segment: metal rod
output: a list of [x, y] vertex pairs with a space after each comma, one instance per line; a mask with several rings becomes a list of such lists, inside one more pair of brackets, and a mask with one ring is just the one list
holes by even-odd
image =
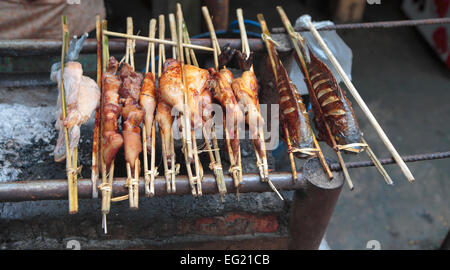
[[[406, 162], [413, 162], [429, 160], [434, 160], [441, 159], [450, 158], [450, 151], [445, 152], [438, 152], [434, 153], [422, 154], [403, 156], [402, 154], [401, 158]], [[346, 163], [347, 168], [354, 168], [365, 167], [376, 166], [373, 162], [369, 160], [365, 160], [367, 161], [349, 162]], [[395, 160], [392, 158], [385, 158], [379, 160], [382, 165], [394, 164]], [[330, 164], [330, 169], [333, 171], [342, 171], [340, 164], [336, 163], [332, 163], [334, 164]]]
[[[63, 200], [67, 199], [67, 180], [33, 180], [29, 181], [16, 181], [0, 183], [0, 202], [14, 202], [25, 201], [48, 200]], [[157, 177], [155, 181], [155, 196], [178, 195], [186, 195], [191, 194], [191, 189], [186, 175], [181, 175], [176, 177], [177, 186], [176, 193], [169, 194], [166, 189], [166, 182], [163, 176]], [[277, 188], [281, 190], [295, 190], [301, 188], [305, 179], [300, 171], [298, 174], [298, 180], [296, 184], [292, 179], [292, 175], [290, 172], [282, 173], [274, 173], [270, 174], [270, 179]], [[259, 174], [245, 174], [242, 187], [238, 190], [242, 193], [271, 191], [270, 187], [265, 183], [260, 182]], [[79, 199], [88, 199], [92, 198], [92, 183], [90, 179], [79, 179], [78, 183]], [[216, 181], [214, 175], [204, 175], [202, 186], [203, 194], [217, 194], [218, 192]], [[126, 186], [126, 178], [115, 178], [112, 185], [113, 195], [115, 197], [128, 194], [128, 189]], [[232, 192], [236, 191], [233, 180], [230, 176], [225, 175], [224, 178], [227, 189]], [[142, 195], [145, 193], [144, 181], [139, 180], [139, 191]]]
[[[55, 40], [29, 39], [25, 40], [0, 40], [0, 56], [24, 56], [51, 55], [56, 56], [60, 54], [62, 44], [61, 41]], [[111, 53], [122, 53], [126, 47], [126, 39], [109, 38], [109, 49]], [[85, 42], [81, 53], [86, 54], [92, 54], [96, 53], [96, 39], [87, 39]], [[222, 47], [228, 44], [233, 48], [241, 48], [241, 39], [231, 39], [218, 39], [220, 47]], [[260, 39], [252, 38], [249, 41], [251, 51], [263, 51], [264, 45]], [[142, 40], [136, 40], [135, 53], [146, 53], [147, 51], [148, 41]], [[211, 40], [208, 38], [203, 38], [201, 39], [191, 39], [191, 43], [195, 45], [212, 48]], [[199, 50], [197, 54], [208, 53], [212, 53], [205, 51]], [[168, 51], [173, 49], [169, 46], [164, 47]]]
[[[35, 200], [56, 200], [67, 199], [67, 184], [66, 180], [33, 180], [29, 181], [16, 181], [0, 183], [0, 202], [32, 201]], [[291, 172], [274, 172], [270, 174], [270, 179], [279, 190], [296, 190], [301, 188], [306, 178], [301, 171], [298, 174], [298, 182], [294, 184]], [[244, 193], [253, 192], [264, 192], [272, 190], [264, 183], [260, 183], [259, 178], [259, 174], [246, 174], [243, 178], [244, 181], [239, 191]], [[450, 151], [434, 153], [402, 156], [402, 159], [406, 162], [412, 162], [450, 158]], [[92, 190], [92, 183], [90, 179], [80, 179], [78, 181], [79, 199], [86, 199], [91, 198]], [[214, 194], [218, 193], [217, 186], [213, 175], [205, 175], [203, 182], [203, 190], [205, 194]], [[115, 178], [113, 184], [114, 196], [119, 196], [127, 194], [128, 190], [125, 186], [126, 178]], [[190, 187], [186, 176], [177, 176], [177, 195], [190, 194]], [[169, 195], [165, 187], [165, 180], [162, 175], [155, 180], [155, 196], [164, 196]], [[346, 163], [348, 168], [356, 168], [374, 166], [372, 161], [367, 160], [359, 162], [350, 162]], [[224, 178], [227, 190], [231, 193], [236, 191], [232, 178], [226, 174]], [[384, 165], [396, 163], [392, 158], [380, 159], [380, 163]], [[332, 163], [329, 168], [333, 171], [341, 171], [340, 163]], [[144, 194], [144, 184], [142, 180], [139, 187], [140, 193]]]
[[[450, 24], [450, 18], [432, 18], [430, 19], [407, 20], [391, 21], [372, 22], [364, 23], [340, 24], [329, 26], [318, 29], [319, 31], [342, 30], [369, 29], [378, 28], [388, 28], [405, 27], [409, 27], [423, 25], [427, 25]], [[286, 31], [284, 27], [277, 28], [272, 28], [272, 33], [285, 33]], [[310, 31], [309, 28], [303, 27], [295, 27], [294, 30], [298, 32], [305, 32]]]

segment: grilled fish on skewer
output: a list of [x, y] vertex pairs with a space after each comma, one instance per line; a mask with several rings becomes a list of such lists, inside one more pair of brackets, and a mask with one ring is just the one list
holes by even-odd
[[[155, 77], [152, 72], [148, 72], [145, 77], [143, 83], [141, 90], [139, 101], [140, 106], [144, 109], [145, 113], [145, 123], [146, 133], [147, 139], [146, 137], [147, 142], [151, 142], [152, 130], [155, 112], [156, 106], [156, 96], [155, 81]], [[152, 147], [151, 143], [147, 143], [147, 151], [151, 153], [151, 149]]]
[[[340, 88], [328, 67], [322, 62], [310, 51], [309, 52], [311, 62], [307, 64], [309, 75], [314, 89], [309, 90], [313, 90], [320, 104], [319, 104], [330, 127], [332, 133], [335, 137], [338, 144], [343, 145], [361, 143], [361, 133], [350, 102], [347, 98], [344, 91]], [[329, 139], [321, 123], [320, 112], [317, 107], [319, 105], [312, 102], [315, 116], [315, 122], [316, 126], [319, 131], [319, 139], [324, 140], [330, 145], [332, 145], [332, 143]], [[363, 150], [361, 146], [354, 146], [353, 148], [357, 151]]]
[[[288, 131], [291, 146], [296, 149], [314, 149], [313, 134], [309, 121], [309, 117], [301, 97], [295, 85], [292, 83], [286, 70], [282, 64], [274, 48], [272, 47], [273, 52], [272, 54], [275, 60], [276, 75], [273, 72], [269, 57], [267, 60], [267, 70], [271, 71], [273, 81], [278, 93], [280, 109], [280, 117], [283, 128], [282, 131], [282, 138], [286, 141], [286, 135], [284, 131], [285, 127]], [[298, 158], [306, 158], [312, 156], [302, 152], [294, 152], [294, 155]]]
[[121, 111], [121, 107], [119, 103], [119, 90], [122, 83], [120, 77], [116, 74], [119, 64], [114, 57], [110, 57], [108, 66], [106, 72], [103, 73], [102, 83], [103, 91], [103, 106], [102, 111], [103, 135], [102, 146], [103, 158], [108, 171], [118, 151], [123, 146], [123, 138], [118, 129], [118, 121]]

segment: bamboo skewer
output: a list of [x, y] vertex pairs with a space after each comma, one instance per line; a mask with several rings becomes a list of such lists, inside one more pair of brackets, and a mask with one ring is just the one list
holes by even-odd
[[392, 185], [394, 184], [391, 178], [386, 171], [367, 142], [365, 140], [362, 136], [362, 142], [366, 144], [366, 152], [369, 157], [373, 162], [376, 167], [385, 180], [388, 185]]
[[[92, 161], [91, 173], [92, 189], [92, 198], [98, 198], [97, 184], [99, 176], [99, 151], [100, 133], [101, 111], [101, 105], [96, 109], [95, 118], [95, 122], [93, 136]], [[102, 79], [102, 57], [101, 24], [101, 20], [100, 15], [96, 15], [96, 28], [97, 50], [97, 86], [102, 94], [102, 87], [101, 83]]]
[[370, 110], [349, 78], [324, 41], [311, 21], [309, 21], [308, 25], [313, 35], [333, 65], [336, 69], [343, 80], [349, 91], [352, 95], [367, 117], [379, 136], [382, 141], [390, 152], [405, 176], [409, 182], [414, 182], [414, 177], [409, 169], [395, 148], [392, 144], [387, 136]]
[[[175, 15], [172, 13], [170, 13], [169, 16], [169, 21], [171, 36], [172, 41], [178, 44], [176, 28], [176, 22]], [[177, 48], [176, 46], [172, 46], [172, 58], [177, 59]], [[159, 37], [161, 38], [159, 39], [165, 39], [163, 38]]]
[[[102, 168], [102, 183], [99, 187], [102, 193], [102, 207], [101, 205], [102, 213], [102, 226], [106, 235], [107, 231], [107, 227], [106, 216], [110, 211], [110, 207], [112, 191], [112, 183], [114, 172], [114, 159], [112, 162], [109, 172], [107, 172], [106, 164], [104, 161], [102, 148], [103, 146], [103, 124], [100, 120], [100, 160]], [[109, 54], [108, 37], [102, 33], [107, 27], [107, 21], [103, 20], [101, 25], [102, 35], [102, 74], [106, 71], [107, 63], [108, 65]], [[102, 102], [100, 108], [102, 108]], [[103, 100], [100, 101], [103, 102]]]
[[[175, 177], [173, 151], [171, 151], [171, 157], [172, 162], [171, 164], [171, 168], [169, 171], [169, 165], [168, 165], [166, 149], [166, 144], [169, 144], [170, 149], [172, 150], [173, 142], [173, 138], [171, 135], [172, 141], [168, 142], [164, 141], [164, 136], [161, 136], [161, 141], [163, 158], [164, 170], [164, 175], [166, 179], [166, 187], [168, 193], [174, 192], [173, 188], [175, 188], [174, 185], [171, 185], [172, 179], [176, 178]], [[162, 70], [162, 66], [166, 59], [165, 53], [164, 44], [159, 44], [158, 72], [158, 78], [161, 77]], [[165, 30], [166, 28], [164, 22], [164, 15], [159, 15], [159, 38], [164, 40]], [[172, 34], [172, 40], [176, 39], [176, 34], [174, 37]], [[176, 54], [172, 56], [176, 59]], [[170, 14], [169, 17], [170, 19]]]
[[[104, 31], [104, 34], [110, 36], [124, 38], [134, 40], [140, 40], [162, 44], [174, 46], [177, 46], [177, 43], [173, 41], [152, 38], [141, 36], [129, 34], [125, 34], [116, 32], [108, 31]], [[182, 46], [188, 48], [192, 49], [208, 51], [213, 52], [214, 50], [213, 48], [192, 44], [182, 44]]]
[[[234, 184], [237, 189], [237, 196], [239, 199], [239, 187], [242, 182], [242, 178], [240, 172], [242, 172], [242, 167], [239, 161], [234, 159], [234, 155], [233, 151], [231, 147], [231, 142], [229, 136], [229, 132], [227, 127], [225, 123], [226, 121], [226, 115], [223, 118], [225, 138], [226, 142], [227, 149], [230, 161], [230, 167], [231, 175], [234, 181]], [[219, 71], [218, 55], [221, 53], [220, 48], [211, 18], [207, 7], [203, 5], [202, 10], [207, 25], [209, 30], [214, 50], [214, 62], [216, 71]], [[213, 146], [217, 149], [219, 147]]]
[[[172, 133], [170, 144], [170, 150], [172, 154], [171, 162], [170, 177], [171, 178], [166, 178], [168, 190], [171, 190], [172, 194], [176, 192], [176, 175], [180, 164], [175, 164], [175, 157], [174, 152], [175, 154], [174, 145], [173, 135]], [[176, 28], [176, 23], [174, 14], [170, 12], [169, 17], [169, 23], [172, 41], [178, 43]], [[165, 53], [164, 44], [160, 44], [160, 55], [159, 59], [161, 60], [159, 68], [159, 76], [161, 75], [162, 69], [162, 62], [166, 60]], [[160, 39], [164, 39], [164, 32], [165, 28], [164, 24], [160, 24]], [[177, 59], [177, 48], [174, 46], [172, 46], [172, 58]], [[165, 161], [167, 164], [167, 157]], [[167, 172], [165, 176], [167, 177]]]
[[[69, 135], [67, 127], [64, 126], [64, 131], [66, 150], [66, 165], [68, 185], [69, 210], [69, 214], [74, 214], [78, 212], [77, 184], [75, 174], [77, 174], [77, 167], [74, 167], [74, 163], [72, 160], [72, 154], [70, 149], [69, 140]], [[62, 40], [61, 65], [61, 69], [60, 88], [61, 102], [63, 117], [63, 122], [67, 116], [67, 108], [64, 83], [63, 77], [65, 62], [65, 56], [67, 52], [69, 43], [69, 32], [67, 22], [67, 18], [64, 14], [62, 17]]]
[[[155, 177], [157, 173], [157, 168], [155, 168], [155, 143], [156, 145], [155, 136], [155, 121], [153, 118], [153, 123], [146, 123], [144, 120], [142, 133], [143, 139], [143, 147], [144, 169], [145, 191], [145, 197], [153, 197], [155, 193], [154, 189], [154, 185]], [[153, 42], [149, 42], [148, 47], [147, 58], [145, 72], [147, 75], [149, 67], [151, 58], [151, 71], [155, 76], [155, 47]], [[152, 125], [151, 158], [151, 171], [148, 170], [148, 162], [146, 125]], [[152, 39], [155, 35], [156, 27], [156, 19], [151, 19], [149, 27], [149, 35]]]
[[[127, 171], [127, 178], [129, 181], [128, 185], [129, 191], [129, 205], [131, 209], [136, 210], [138, 209], [139, 199], [139, 158], [136, 158], [134, 166], [134, 178], [131, 169], [131, 165], [128, 161], [126, 165]], [[128, 38], [127, 40], [126, 62], [131, 65], [132, 69], [135, 70], [134, 59], [134, 40]], [[127, 17], [127, 34], [132, 35], [133, 33], [133, 22], [132, 17]], [[143, 150], [147, 152], [147, 149]]]
[[[261, 180], [268, 183], [272, 190], [283, 200], [283, 198], [271, 181], [269, 180], [268, 163], [266, 156], [262, 157], [259, 154], [256, 148], [254, 147], [255, 152], [257, 159], [258, 166], [260, 171]], [[247, 58], [247, 60], [250, 55], [250, 48], [246, 31], [244, 21], [243, 12], [241, 8], [237, 8], [237, 17], [241, 36], [242, 44], [242, 50]], [[258, 128], [259, 137], [262, 142], [261, 145], [262, 149], [261, 149], [263, 153], [266, 153], [265, 145], [264, 132], [262, 128]], [[253, 64], [249, 70], [254, 73]], [[259, 101], [257, 105], [259, 106]]]
[[[183, 147], [188, 175], [190, 184], [192, 191], [193, 196], [202, 196], [201, 181], [201, 172], [196, 145], [196, 141], [195, 136], [192, 136], [193, 134], [190, 123], [190, 114], [188, 104], [187, 95], [185, 91], [184, 96], [184, 101], [183, 118], [181, 122], [183, 131]], [[178, 60], [180, 64], [181, 70], [182, 82], [184, 85], [186, 91], [187, 91], [185, 74], [184, 73], [184, 57], [183, 50], [184, 46], [183, 41], [183, 19], [181, 5], [177, 3], [176, 11], [178, 28]], [[194, 163], [196, 175], [194, 178], [190, 165], [193, 159]]]
[[[214, 172], [219, 192], [222, 202], [224, 202], [224, 196], [227, 192], [225, 183], [218, 144], [214, 126], [213, 125], [210, 131], [211, 133], [211, 139], [209, 136], [205, 126], [202, 126], [202, 133], [204, 138], [206, 149], [209, 155], [210, 161], [210, 167]], [[199, 67], [198, 61], [197, 61], [194, 50], [186, 48], [187, 56], [187, 60], [190, 56], [194, 66]], [[185, 44], [190, 44], [190, 40], [188, 31], [183, 17], [183, 36]], [[211, 146], [210, 140], [212, 140], [214, 147], [214, 151]], [[212, 45], [215, 47], [215, 44]], [[182, 17], [183, 15], [181, 11]]]
[[[259, 20], [264, 36], [262, 38], [266, 45], [268, 52], [269, 57], [271, 61], [272, 68], [276, 81], [278, 77], [277, 70], [275, 61], [278, 60], [279, 62], [278, 56], [274, 54], [272, 50], [274, 45], [271, 39], [270, 33], [264, 18], [262, 14], [258, 14], [258, 22]], [[318, 157], [321, 164], [327, 176], [330, 180], [333, 179], [333, 175], [326, 162], [320, 147], [316, 139], [314, 134], [312, 134], [315, 149], [312, 151], [316, 152], [313, 155]], [[289, 152], [289, 155], [291, 163], [291, 167], [293, 172], [295, 171], [296, 176], [296, 171], [293, 152]], [[287, 127], [284, 127], [287, 142], [288, 146], [288, 149], [292, 149], [290, 141], [289, 133]], [[294, 181], [296, 181], [297, 177], [294, 177]]]

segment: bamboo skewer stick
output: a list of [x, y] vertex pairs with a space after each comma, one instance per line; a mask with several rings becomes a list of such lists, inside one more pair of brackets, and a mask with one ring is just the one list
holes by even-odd
[[379, 136], [382, 141], [390, 152], [405, 176], [409, 182], [414, 182], [414, 177], [408, 167], [392, 144], [382, 128], [366, 104], [345, 72], [340, 64], [336, 59], [324, 41], [311, 21], [308, 22], [311, 32], [333, 65], [336, 69], [346, 85], [349, 91], [352, 95], [367, 117]]
[[[177, 43], [173, 41], [152, 38], [141, 36], [129, 34], [125, 34], [116, 32], [108, 31], [104, 31], [105, 35], [116, 37], [124, 38], [134, 40], [140, 40], [162, 44], [174, 46], [177, 46]], [[214, 50], [215, 49], [199, 45], [191, 44], [182, 44], [182, 46], [187, 48], [199, 50], [208, 51], [213, 52]]]
[[[74, 214], [78, 212], [77, 185], [76, 180], [74, 176], [77, 172], [76, 171], [76, 166], [74, 169], [72, 159], [72, 155], [69, 144], [69, 135], [67, 127], [64, 126], [64, 131], [66, 150], [66, 165], [68, 184], [69, 211], [69, 214]], [[67, 108], [64, 83], [63, 77], [65, 62], [65, 56], [67, 52], [68, 48], [69, 40], [69, 32], [67, 22], [67, 18], [64, 14], [62, 17], [62, 35], [63, 39], [62, 41], [61, 64], [61, 69], [60, 88], [61, 102], [63, 117], [63, 122], [67, 116]]]
[[[201, 173], [199, 165], [198, 155], [196, 147], [193, 147], [193, 143], [196, 144], [195, 135], [193, 139], [190, 122], [190, 115], [186, 91], [187, 91], [186, 80], [184, 72], [184, 59], [183, 50], [184, 46], [183, 41], [183, 19], [181, 5], [177, 2], [176, 10], [177, 14], [178, 32], [178, 60], [180, 64], [181, 70], [182, 81], [185, 87], [184, 100], [183, 121], [182, 119], [183, 137], [185, 161], [192, 190], [192, 194], [195, 196], [202, 196], [201, 187]], [[193, 177], [190, 165], [193, 159], [194, 161], [196, 175], [197, 176]]]
[[[212, 139], [210, 138], [207, 131], [205, 125], [202, 128], [202, 133], [204, 137], [205, 145], [210, 158], [210, 167], [214, 172], [219, 192], [222, 202], [224, 202], [224, 196], [227, 192], [223, 174], [223, 172], [218, 144], [214, 126], [210, 130]], [[188, 31], [183, 17], [183, 37], [185, 43], [190, 44], [189, 32]], [[192, 58], [192, 62], [194, 66], [199, 67], [198, 61], [197, 60], [193, 49], [186, 49], [187, 54]], [[210, 140], [212, 140], [214, 147], [214, 151], [211, 147]], [[215, 44], [212, 45], [215, 47]], [[182, 17], [183, 15], [181, 11]], [[189, 58], [189, 56], [186, 57]]]
[[[234, 181], [234, 184], [237, 189], [237, 195], [239, 199], [239, 187], [242, 182], [241, 174], [238, 171], [242, 171], [242, 167], [240, 163], [236, 160], [234, 160], [234, 155], [233, 151], [231, 147], [231, 142], [229, 136], [229, 132], [225, 123], [224, 128], [226, 144], [229, 157], [230, 161], [230, 169], [232, 177]], [[216, 71], [219, 71], [218, 55], [221, 53], [220, 48], [211, 18], [207, 7], [203, 5], [202, 10], [207, 25], [209, 30], [214, 50], [214, 62]], [[226, 121], [226, 116], [223, 117], [223, 123], [227, 122]], [[215, 148], [219, 147], [214, 146]]]
[[[254, 144], [254, 148], [257, 159], [259, 169], [260, 169], [261, 180], [268, 183], [272, 190], [283, 200], [283, 198], [271, 181], [269, 180], [268, 163], [266, 156], [261, 157], [258, 152]], [[250, 48], [244, 22], [243, 12], [241, 8], [238, 8], [236, 12], [237, 12], [237, 17], [241, 36], [242, 44], [242, 50], [247, 58], [247, 60], [250, 55]], [[262, 153], [266, 153], [265, 145], [264, 132], [262, 128], [258, 128], [258, 131], [261, 142]], [[253, 64], [249, 70], [254, 73]], [[258, 111], [259, 109], [259, 101], [258, 103]]]
[[[169, 20], [171, 36], [172, 41], [178, 44], [176, 28], [176, 22], [175, 15], [172, 13], [170, 13], [169, 16]], [[177, 56], [177, 48], [176, 46], [172, 46], [172, 58], [177, 59], [176, 54]], [[159, 39], [165, 39], [163, 38], [159, 37], [161, 38]]]
[[[175, 164], [175, 157], [174, 152], [175, 154], [174, 145], [173, 135], [172, 133], [170, 145], [170, 150], [172, 154], [171, 162], [170, 179], [166, 179], [168, 187], [169, 187], [173, 194], [176, 192], [176, 176], [179, 166], [178, 164]], [[171, 35], [171, 39], [178, 44], [177, 34], [176, 29], [176, 23], [174, 14], [170, 12], [169, 17], [169, 23]], [[161, 51], [160, 52], [160, 60], [162, 55], [163, 62], [165, 59], [165, 55], [164, 44], [160, 44]], [[172, 58], [177, 59], [177, 47], [172, 45]], [[164, 39], [164, 31], [161, 37], [161, 34], [159, 39]], [[159, 75], [160, 77], [162, 66], [158, 69], [160, 70]], [[161, 29], [162, 32], [165, 29]], [[167, 158], [166, 161], [167, 163]]]
[[[258, 20], [260, 23], [263, 33], [266, 37], [262, 37], [266, 45], [271, 63], [274, 76], [277, 81], [278, 76], [277, 72], [276, 61], [280, 61], [276, 52], [273, 54], [273, 48], [274, 44], [271, 41], [271, 36], [264, 18], [262, 14], [258, 14]], [[312, 134], [315, 149], [316, 153], [314, 155], [318, 157], [321, 164], [327, 176], [330, 180], [333, 179], [333, 175], [326, 162], [320, 147], [316, 139], [314, 134]], [[289, 152], [289, 156], [291, 161], [291, 169], [296, 171], [293, 152]], [[288, 143], [288, 148], [291, 149], [289, 133], [285, 132], [287, 138], [286, 139]], [[284, 127], [284, 130], [287, 131], [287, 127]], [[294, 177], [294, 181], [296, 181], [296, 177]]]
[[[114, 172], [114, 159], [112, 162], [109, 172], [107, 172], [106, 164], [103, 157], [103, 153], [102, 149], [103, 145], [103, 124], [101, 120], [100, 123], [100, 160], [102, 168], [102, 184], [100, 185], [100, 189], [102, 193], [102, 207], [101, 205], [102, 213], [102, 226], [106, 235], [107, 231], [107, 227], [106, 216], [110, 211], [110, 207], [112, 191], [112, 183]], [[103, 19], [101, 28], [102, 32], [102, 74], [106, 71], [106, 69], [109, 59], [109, 49], [108, 38], [103, 32], [107, 27], [107, 21]], [[103, 100], [100, 101], [103, 102]]]
[[[153, 123], [146, 123], [144, 120], [142, 133], [143, 141], [143, 147], [144, 169], [145, 191], [145, 197], [154, 197], [154, 187], [155, 175], [157, 174], [157, 170], [155, 167], [155, 121], [153, 118]], [[147, 58], [145, 72], [147, 75], [149, 67], [151, 58], [151, 71], [155, 76], [155, 48], [154, 43], [149, 42], [148, 47]], [[151, 171], [148, 170], [148, 163], [147, 142], [146, 125], [152, 125], [151, 158]], [[149, 26], [149, 35], [152, 39], [155, 35], [156, 27], [156, 19], [151, 19]]]
[[362, 136], [362, 142], [366, 144], [367, 145], [366, 150], [366, 152], [369, 157], [373, 162], [376, 167], [385, 180], [388, 185], [392, 185], [394, 184], [391, 178], [386, 171], [367, 142], [365, 140]]
[[[101, 111], [101, 105], [96, 109], [95, 118], [95, 122], [93, 136], [92, 161], [91, 173], [92, 189], [92, 198], [98, 198], [97, 184], [99, 177], [99, 151], [100, 133]], [[102, 97], [102, 87], [101, 83], [102, 79], [102, 52], [101, 20], [100, 15], [96, 15], [96, 28], [97, 50], [97, 85], [99, 89]]]
[[[173, 140], [172, 142], [168, 142], [164, 141], [164, 136], [161, 136], [161, 142], [163, 159], [164, 169], [164, 175], [166, 179], [166, 184], [167, 192], [170, 193], [172, 192], [171, 181], [173, 174], [174, 176], [173, 169], [173, 165], [169, 171], [168, 159], [167, 161], [166, 144], [169, 144], [170, 147], [173, 143]], [[161, 77], [162, 70], [162, 66], [166, 59], [165, 55], [164, 44], [159, 44], [159, 48], [158, 69], [158, 78]], [[160, 15], [159, 18], [159, 37], [160, 39], [164, 39], [165, 31], [166, 28], [164, 24], [164, 15]], [[173, 156], [171, 152], [172, 159], [173, 159]], [[172, 41], [174, 37], [172, 35]]]
[[[291, 166], [293, 181], [296, 182], [297, 182], [297, 171], [295, 163], [294, 156], [292, 152], [289, 152], [289, 157]], [[284, 129], [286, 136], [286, 144], [287, 142], [288, 149], [292, 149], [292, 145], [291, 143], [288, 129], [285, 126]]]
[[[131, 165], [128, 161], [126, 165], [127, 171], [127, 177], [129, 181], [129, 198], [128, 196], [130, 208], [134, 210], [138, 210], [139, 198], [139, 158], [136, 158], [134, 166], [134, 178], [131, 169]], [[128, 64], [131, 64], [132, 69], [135, 70], [134, 59], [134, 40], [130, 39], [127, 39], [127, 43], [126, 60]], [[132, 17], [127, 17], [127, 34], [132, 35], [133, 33], [133, 22]], [[143, 150], [147, 152], [147, 149]]]
[[[293, 31], [293, 28], [289, 20], [281, 7], [276, 7], [282, 19], [284, 25], [289, 34], [290, 39], [294, 47], [296, 53], [295, 57], [300, 68], [303, 72], [308, 89], [312, 92], [314, 91], [303, 55], [302, 51], [298, 42], [304, 42], [300, 35]], [[329, 126], [325, 118], [318, 100], [316, 95], [314, 93], [310, 95], [312, 101], [320, 111], [320, 115], [321, 121], [325, 127], [325, 129], [335, 151], [344, 174], [344, 176], [351, 191], [355, 188], [348, 172], [348, 170], [342, 157], [341, 151], [337, 147], [336, 149], [337, 144]], [[302, 48], [305, 45], [301, 44]], [[315, 144], [318, 145], [318, 143]]]

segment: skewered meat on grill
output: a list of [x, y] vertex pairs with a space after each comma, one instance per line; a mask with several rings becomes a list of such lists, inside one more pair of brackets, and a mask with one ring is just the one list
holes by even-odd
[[181, 75], [181, 67], [178, 61], [169, 57], [164, 63], [162, 73], [159, 79], [158, 92], [158, 99], [164, 102], [171, 107], [173, 107], [179, 112], [183, 112], [184, 106], [184, 86], [182, 82]]
[[[212, 109], [210, 105], [212, 103], [212, 99], [210, 91], [210, 81], [211, 79], [208, 71], [191, 65], [184, 65], [184, 72], [186, 81], [184, 86], [182, 82], [180, 63], [176, 60], [170, 58], [164, 63], [163, 72], [159, 80], [159, 91], [160, 99], [171, 107], [175, 108], [178, 112], [183, 113], [184, 109], [184, 97], [185, 91], [187, 96], [187, 103], [191, 119], [191, 126], [195, 129], [201, 127], [202, 123], [210, 119]], [[185, 84], [187, 88], [186, 92]]]
[[119, 90], [122, 83], [120, 77], [116, 74], [119, 64], [114, 57], [110, 57], [108, 66], [106, 72], [103, 73], [102, 82], [103, 91], [102, 124], [103, 127], [102, 132], [103, 133], [102, 146], [103, 158], [108, 171], [118, 151], [123, 146], [123, 138], [118, 129], [118, 121], [121, 111], [121, 107], [119, 103]]
[[[141, 90], [139, 102], [141, 107], [145, 110], [145, 115], [144, 120], [145, 118], [146, 138], [147, 142], [151, 142], [152, 130], [156, 106], [156, 100], [155, 77], [153, 73], [149, 72], [145, 76]], [[151, 143], [147, 143], [147, 151], [151, 153], [151, 147], [152, 147]]]
[[[283, 138], [286, 142], [285, 128], [288, 132], [290, 141], [292, 147], [298, 149], [309, 149], [313, 148], [313, 133], [309, 121], [309, 117], [301, 97], [296, 87], [290, 79], [288, 74], [281, 61], [272, 43], [268, 45], [274, 60], [273, 67], [269, 57], [267, 57], [266, 65], [272, 76], [272, 80], [276, 88], [278, 94], [280, 109], [280, 118], [283, 128], [282, 130]], [[300, 152], [293, 152], [299, 158], [306, 158], [311, 156]]]
[[243, 71], [241, 78], [235, 78], [232, 82], [232, 88], [239, 102], [244, 105], [246, 122], [249, 127], [251, 139], [261, 158], [266, 157], [262, 147], [263, 140], [260, 136], [260, 129], [264, 124], [264, 120], [259, 111], [258, 86], [256, 77], [251, 67], [252, 56], [247, 59], [245, 57], [239, 50], [236, 53], [240, 67]]
[[140, 152], [142, 152], [142, 144], [140, 132], [140, 125], [144, 117], [144, 110], [141, 109], [138, 103], [140, 94], [141, 84], [143, 78], [142, 74], [135, 72], [129, 64], [124, 63], [121, 69], [120, 76], [122, 79], [122, 84], [119, 91], [121, 104], [122, 104], [122, 130], [124, 141], [124, 146], [125, 160], [129, 163], [132, 170], [134, 169], [135, 163], [139, 156]]
[[[361, 142], [361, 133], [350, 102], [347, 98], [344, 91], [340, 88], [328, 67], [321, 61], [310, 51], [309, 52], [311, 62], [307, 64], [310, 79], [314, 89], [309, 89], [310, 93], [315, 95], [317, 97], [319, 104], [315, 102], [312, 103], [315, 116], [315, 122], [316, 126], [319, 131], [319, 139], [324, 140], [330, 145], [332, 145], [332, 143], [326, 135], [325, 128], [321, 122], [320, 115], [320, 107], [324, 114], [325, 118], [329, 125], [332, 133], [338, 143], [342, 145]], [[356, 146], [354, 148], [359, 150], [362, 147]]]
[[[61, 106], [61, 91], [59, 91], [57, 106], [58, 106], [56, 128], [59, 132], [58, 140], [54, 152], [55, 161], [59, 162], [65, 159], [64, 136], [64, 126], [68, 128], [70, 141], [69, 144], [71, 150], [78, 146], [80, 135], [80, 126], [89, 120], [94, 110], [99, 106], [100, 96], [100, 91], [95, 81], [88, 77], [82, 75], [83, 71], [81, 64], [78, 62], [67, 62], [65, 65], [63, 77], [66, 102], [67, 106], [67, 116], [64, 121]], [[61, 70], [57, 68], [56, 70], [52, 70], [51, 79], [60, 82]]]
[[238, 104], [232, 88], [231, 84], [234, 78], [232, 72], [225, 68], [222, 68], [219, 72], [211, 68], [210, 67], [209, 71], [212, 76], [211, 88], [213, 96], [222, 106], [225, 113], [224, 119], [224, 123], [228, 130], [231, 143], [232, 150], [234, 154], [234, 160], [238, 160], [240, 144], [238, 133], [238, 129], [241, 124], [244, 120], [244, 117], [241, 109]]
[[194, 129], [199, 127], [207, 122], [212, 116], [212, 97], [211, 93], [210, 88], [211, 77], [208, 70], [204, 69], [191, 65], [184, 65], [184, 70], [186, 82], [188, 103], [190, 110]]
[[167, 161], [170, 163], [175, 156], [175, 153], [172, 153], [172, 145], [173, 139], [172, 127], [174, 119], [171, 113], [172, 108], [160, 99], [158, 99], [157, 110], [155, 120], [158, 124], [161, 134], [161, 138], [164, 143], [163, 145], [165, 153], [166, 153]]

